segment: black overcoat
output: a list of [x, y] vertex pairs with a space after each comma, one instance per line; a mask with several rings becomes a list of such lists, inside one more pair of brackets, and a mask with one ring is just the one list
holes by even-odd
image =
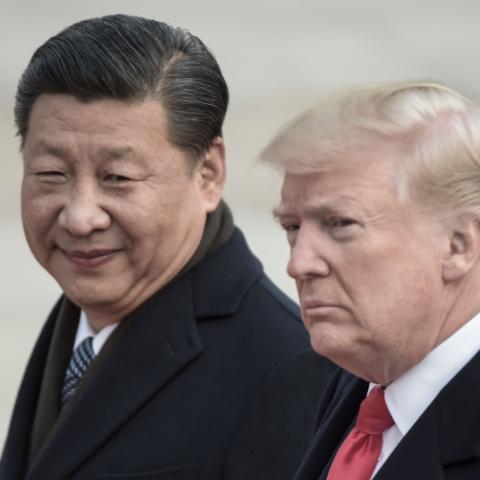
[[18, 395], [0, 466], [0, 480], [112, 479], [205, 480], [291, 480], [308, 446], [320, 397], [333, 369], [332, 365], [312, 352], [296, 305], [275, 287], [263, 272], [261, 264], [250, 251], [240, 231], [236, 230], [226, 243], [185, 274], [154, 295], [130, 316], [128, 328], [62, 411], [43, 447], [27, 469], [27, 462], [32, 424], [52, 334], [59, 316], [68, 311], [72, 322], [78, 322], [78, 308], [65, 308], [64, 298], [52, 312], [35, 346]]

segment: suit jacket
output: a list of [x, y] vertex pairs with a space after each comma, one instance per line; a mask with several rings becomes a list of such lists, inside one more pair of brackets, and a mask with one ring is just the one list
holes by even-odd
[[53, 310], [35, 346], [18, 395], [0, 466], [0, 480], [112, 479], [205, 480], [225, 479], [229, 480], [292, 479], [311, 437], [317, 404], [334, 366], [312, 352], [295, 304], [277, 289], [264, 274], [260, 263], [249, 250], [241, 233], [237, 230], [226, 243], [185, 274], [158, 292], [128, 317], [128, 328], [85, 379], [61, 413], [32, 463], [27, 467], [33, 421], [47, 362], [48, 350], [59, 315], [69, 315], [76, 325], [79, 310], [64, 300]]
[[[375, 480], [480, 480], [480, 351], [443, 389], [408, 432], [374, 477]], [[337, 449], [353, 425], [359, 405], [365, 396], [368, 388], [368, 383], [342, 370], [338, 370], [328, 387], [320, 406], [316, 433], [306, 456], [294, 480], [324, 480]]]

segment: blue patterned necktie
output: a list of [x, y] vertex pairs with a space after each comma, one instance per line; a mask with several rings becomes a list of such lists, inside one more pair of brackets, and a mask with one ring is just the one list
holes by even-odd
[[75, 349], [73, 353], [69, 364], [66, 371], [62, 393], [61, 402], [63, 406], [73, 394], [79, 382], [95, 356], [92, 344], [93, 340], [93, 336], [91, 336], [84, 339]]

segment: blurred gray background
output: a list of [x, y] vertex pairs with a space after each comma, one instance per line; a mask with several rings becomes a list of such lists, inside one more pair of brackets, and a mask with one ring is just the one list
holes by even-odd
[[0, 262], [0, 448], [3, 443], [15, 395], [32, 345], [51, 306], [59, 294], [59, 287], [37, 266], [24, 241], [19, 215], [19, 187], [21, 176], [21, 159], [14, 133], [12, 109], [16, 83], [35, 48], [67, 25], [84, 18], [114, 13], [125, 13], [151, 17], [187, 28], [197, 35], [214, 51], [230, 87], [231, 101], [225, 128], [225, 136], [228, 152], [229, 177], [225, 197], [232, 208], [237, 222], [246, 232], [250, 245], [262, 260], [268, 272], [286, 292], [295, 297], [293, 284], [284, 272], [288, 253], [283, 234], [271, 218], [271, 210], [277, 200], [280, 180], [275, 174], [256, 164], [256, 156], [279, 126], [323, 95], [335, 89], [355, 84], [392, 80], [422, 78], [441, 80], [474, 99], [480, 98], [478, 54], [480, 35], [480, 2], [476, 0], [272, 0], [150, 0], [21, 1], [0, 0], [0, 150], [2, 158], [0, 184], [1, 237]]

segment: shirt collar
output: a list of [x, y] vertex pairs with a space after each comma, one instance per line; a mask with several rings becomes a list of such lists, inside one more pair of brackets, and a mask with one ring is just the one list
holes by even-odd
[[405, 435], [443, 388], [468, 362], [480, 349], [480, 314], [477, 314], [474, 318], [460, 328], [428, 354], [424, 359], [386, 387], [385, 392], [385, 399], [390, 413], [401, 433]]
[[91, 326], [86, 315], [83, 309], [80, 314], [80, 317], [74, 344], [74, 350], [86, 337], [93, 337], [92, 347], [96, 356], [98, 354], [106, 341], [118, 325], [119, 323], [108, 325], [98, 332], [95, 332]]

